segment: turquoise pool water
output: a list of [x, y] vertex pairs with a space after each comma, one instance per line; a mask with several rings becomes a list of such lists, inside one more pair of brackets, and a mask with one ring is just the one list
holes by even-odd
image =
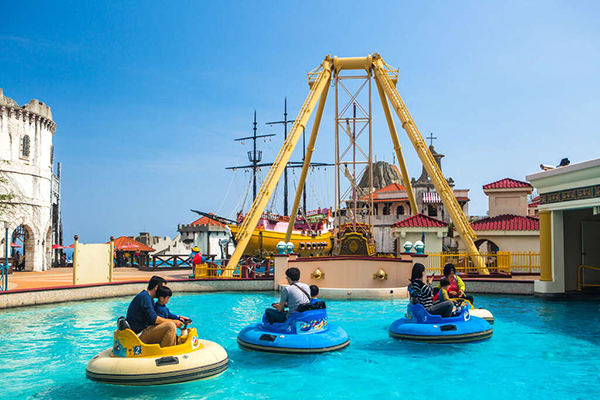
[[4, 342], [0, 349], [0, 397], [48, 399], [71, 398], [165, 399], [170, 398], [210, 399], [277, 398], [325, 399], [334, 398], [365, 399], [406, 399], [427, 398], [450, 399], [524, 399], [589, 398], [600, 393], [600, 303], [545, 301], [528, 297], [494, 296], [477, 296], [478, 304], [492, 311], [496, 318], [493, 338], [487, 342], [456, 345], [417, 344], [397, 341], [388, 337], [387, 328], [393, 320], [404, 314], [406, 301], [328, 301], [329, 320], [341, 324], [351, 336], [351, 346], [340, 352], [321, 355], [277, 355], [242, 351], [236, 345], [236, 334], [242, 327], [260, 319], [263, 310], [277, 298], [271, 293], [176, 294], [169, 305], [172, 310], [193, 318], [202, 337], [218, 342], [227, 349], [231, 362], [229, 370], [221, 376], [211, 380], [156, 387], [132, 387], [112, 386], [88, 381], [85, 376], [86, 363], [99, 351], [110, 348], [116, 317], [125, 313], [130, 298], [73, 303], [0, 311], [0, 335]]

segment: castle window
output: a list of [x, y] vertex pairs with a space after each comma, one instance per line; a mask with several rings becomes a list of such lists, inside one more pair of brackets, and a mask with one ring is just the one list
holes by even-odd
[[25, 135], [22, 139], [21, 146], [21, 156], [24, 158], [28, 158], [30, 155], [30, 140], [29, 135]]
[[391, 206], [388, 204], [384, 204], [383, 213], [383, 215], [390, 215], [390, 210]]
[[428, 205], [428, 215], [432, 217], [437, 217], [438, 215], [438, 211], [436, 207], [432, 205]]
[[404, 215], [405, 211], [403, 206], [398, 206], [397, 208], [396, 215]]

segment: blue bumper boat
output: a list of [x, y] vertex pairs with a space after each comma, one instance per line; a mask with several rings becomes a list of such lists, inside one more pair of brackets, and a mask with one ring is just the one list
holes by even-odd
[[466, 305], [459, 308], [452, 317], [442, 318], [441, 316], [429, 314], [421, 304], [409, 304], [406, 316], [393, 322], [389, 329], [390, 336], [398, 339], [421, 342], [438, 343], [458, 343], [484, 340], [489, 338], [493, 335], [493, 330], [490, 324], [486, 320], [471, 315]]
[[241, 349], [275, 353], [297, 353], [301, 354], [320, 353], [339, 350], [348, 346], [350, 342], [348, 334], [339, 326], [328, 323], [326, 310], [323, 302], [323, 308], [291, 313], [285, 322], [270, 324], [264, 315], [262, 322], [245, 327], [238, 335], [238, 343]]

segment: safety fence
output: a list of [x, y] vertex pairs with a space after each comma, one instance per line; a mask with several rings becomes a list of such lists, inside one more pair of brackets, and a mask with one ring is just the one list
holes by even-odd
[[269, 279], [273, 277], [273, 266], [270, 259], [269, 261], [268, 259], [258, 263], [246, 262], [230, 268], [228, 265], [221, 265], [214, 262], [209, 262], [198, 265], [195, 268], [195, 278], [230, 279]]
[[150, 265], [151, 268], [192, 268], [193, 266], [192, 259], [190, 255], [183, 254], [179, 255], [153, 255]]
[[428, 253], [426, 265], [428, 273], [442, 274], [444, 265], [450, 263], [454, 265], [459, 273], [485, 273], [482, 269], [477, 267], [477, 264], [473, 261], [477, 258], [481, 259], [481, 264], [487, 271], [491, 273], [512, 274], [516, 273], [531, 274], [537, 274], [540, 270], [540, 252], [498, 252], [496, 253]]
[[[578, 268], [578, 291], [582, 291], [584, 287], [600, 287], [600, 268], [586, 265], [580, 265]], [[586, 270], [588, 275], [586, 277]], [[586, 278], [588, 281], [586, 284]]]

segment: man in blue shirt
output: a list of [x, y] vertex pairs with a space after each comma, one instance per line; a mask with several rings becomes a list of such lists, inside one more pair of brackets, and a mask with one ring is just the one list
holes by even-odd
[[153, 276], [149, 281], [147, 289], [139, 293], [131, 302], [128, 308], [127, 315], [127, 320], [131, 328], [140, 338], [144, 343], [151, 344], [159, 344], [163, 347], [172, 346], [176, 344], [176, 337], [177, 329], [183, 325], [182, 320], [172, 320], [160, 317], [155, 313], [153, 299], [157, 297], [157, 291], [160, 286], [165, 286], [167, 281], [163, 278], [158, 276]]

